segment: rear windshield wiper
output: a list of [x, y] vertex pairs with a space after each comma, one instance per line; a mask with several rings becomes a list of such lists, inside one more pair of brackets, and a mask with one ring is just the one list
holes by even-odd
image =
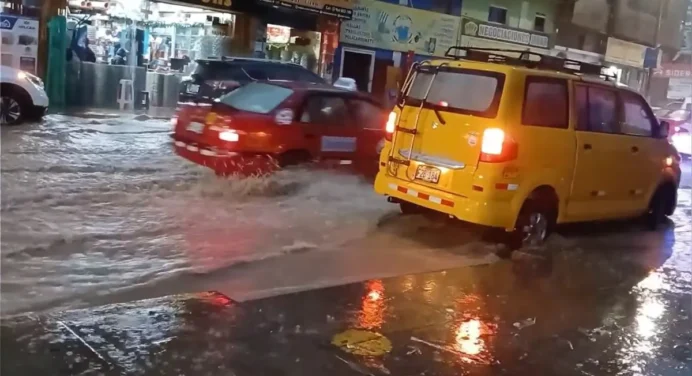
[[446, 122], [440, 111], [438, 110], [437, 105], [433, 104], [433, 108], [434, 112], [441, 123], [444, 125], [446, 124]]

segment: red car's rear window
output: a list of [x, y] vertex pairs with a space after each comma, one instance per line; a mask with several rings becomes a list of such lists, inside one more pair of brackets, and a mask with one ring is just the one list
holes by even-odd
[[281, 103], [289, 97], [294, 91], [291, 89], [275, 85], [253, 82], [237, 89], [219, 98], [219, 102], [238, 110], [255, 113], [266, 114], [272, 111]]

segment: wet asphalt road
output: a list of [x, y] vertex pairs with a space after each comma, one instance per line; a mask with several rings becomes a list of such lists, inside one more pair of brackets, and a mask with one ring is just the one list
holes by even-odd
[[[425, 343], [454, 347], [458, 353], [514, 362], [513, 371], [548, 371], [547, 359], [566, 356], [565, 369], [582, 369], [584, 374], [690, 375], [692, 260], [692, 214], [690, 188], [679, 190], [679, 209], [666, 230], [651, 234], [632, 223], [577, 226], [562, 229], [542, 251], [551, 259], [518, 253], [513, 260], [500, 260], [493, 255], [498, 246], [480, 240], [478, 228], [417, 217], [403, 217], [358, 178], [334, 173], [293, 170], [266, 179], [222, 180], [172, 155], [167, 134], [169, 125], [161, 121], [136, 121], [126, 118], [98, 120], [52, 115], [42, 123], [2, 129], [2, 315], [100, 305], [181, 293], [217, 290], [235, 299], [243, 311], [272, 310], [278, 316], [257, 317], [253, 325], [288, 318], [328, 324], [311, 331], [321, 342], [341, 328], [362, 327], [401, 339], [393, 346], [414, 347], [431, 359], [452, 366], [438, 373], [447, 374], [459, 368], [445, 357], [461, 357]], [[354, 323], [350, 315], [364, 309], [362, 292], [374, 283], [381, 283], [393, 296], [384, 300], [392, 315], [375, 326]], [[477, 338], [465, 333], [459, 338], [489, 344], [481, 351], [460, 349], [450, 341], [448, 329], [466, 322], [464, 331], [483, 332]], [[162, 302], [172, 338], [183, 338], [169, 319], [177, 314], [187, 315], [175, 299]], [[370, 282], [258, 301], [253, 299], [365, 280]], [[514, 322], [537, 318], [528, 337], [515, 337]], [[557, 354], [563, 334], [571, 344], [569, 355]], [[293, 343], [280, 335], [263, 339], [284, 345]], [[70, 319], [78, 323], [90, 314], [80, 313]], [[682, 185], [690, 187], [689, 165]], [[540, 353], [550, 353], [550, 358], [532, 359]], [[426, 336], [405, 331], [424, 331], [430, 325]], [[442, 269], [448, 272], [409, 275]], [[303, 309], [298, 302], [307, 299], [311, 303]], [[318, 357], [313, 366], [326, 367]], [[502, 353], [499, 343], [512, 348]], [[49, 313], [45, 326], [56, 318]], [[213, 325], [193, 320], [191, 325]], [[413, 336], [425, 342], [409, 343]], [[133, 318], [145, 311], [134, 309]], [[396, 363], [382, 365], [397, 370]], [[118, 305], [103, 309], [123, 310]], [[15, 326], [7, 318], [3, 325]]]

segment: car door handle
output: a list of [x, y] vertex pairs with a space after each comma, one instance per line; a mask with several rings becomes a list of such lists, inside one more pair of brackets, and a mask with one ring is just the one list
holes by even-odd
[[583, 147], [584, 150], [592, 150], [592, 145], [590, 144], [584, 144]]
[[633, 153], [638, 153], [639, 149], [637, 146], [635, 146], [631, 147], [632, 154]]

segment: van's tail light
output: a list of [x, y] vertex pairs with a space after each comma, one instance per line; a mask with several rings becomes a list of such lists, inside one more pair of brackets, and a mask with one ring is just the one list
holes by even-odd
[[396, 128], [397, 115], [396, 112], [391, 112], [388, 117], [387, 124], [386, 122], [385, 130], [386, 132], [385, 137], [387, 141], [391, 141]]
[[518, 155], [518, 146], [516, 142], [501, 129], [497, 128], [488, 128], [483, 132], [481, 148], [480, 161], [493, 163], [510, 161], [516, 159]]

